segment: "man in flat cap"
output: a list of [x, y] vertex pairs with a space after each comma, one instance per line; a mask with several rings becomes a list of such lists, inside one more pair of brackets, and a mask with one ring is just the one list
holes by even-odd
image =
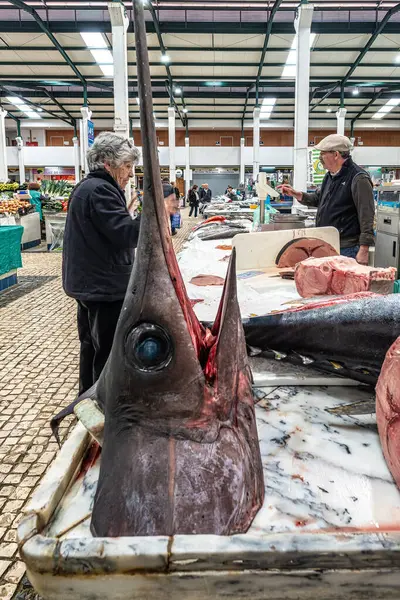
[[332, 226], [338, 229], [340, 236], [340, 251], [342, 255], [356, 259], [361, 264], [368, 265], [368, 258], [369, 246], [374, 246], [374, 238], [373, 227], [375, 211], [373, 193], [373, 184], [367, 172], [354, 163], [350, 155], [352, 144], [348, 137], [334, 134], [324, 138], [316, 147], [320, 152], [320, 159], [327, 172], [320, 188], [311, 194], [294, 190], [290, 185], [283, 185], [278, 188], [282, 193], [294, 197], [301, 203], [311, 207], [317, 207], [316, 227]]

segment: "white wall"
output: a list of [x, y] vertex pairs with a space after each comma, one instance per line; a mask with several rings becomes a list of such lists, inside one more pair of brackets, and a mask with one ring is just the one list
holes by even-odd
[[368, 166], [400, 166], [400, 147], [371, 147], [357, 146], [353, 152], [353, 158], [358, 164]]
[[[74, 166], [73, 147], [25, 147], [23, 148], [25, 166], [30, 167], [64, 166], [72, 167]], [[8, 166], [13, 167], [18, 166], [17, 147], [7, 147], [7, 154]]]
[[[190, 152], [191, 167], [238, 167], [240, 148], [236, 147], [213, 147], [191, 147]], [[74, 167], [73, 146], [66, 147], [24, 147], [25, 167], [36, 167], [57, 166]], [[400, 166], [400, 148], [394, 147], [356, 147], [353, 154], [355, 161], [361, 165], [372, 166]], [[270, 147], [262, 146], [260, 150], [260, 165], [286, 167], [293, 166], [293, 147]], [[8, 166], [13, 167], [18, 166], [17, 147], [7, 147]], [[159, 148], [159, 161], [162, 166], [169, 166], [169, 148], [164, 146]], [[176, 147], [176, 164], [181, 167], [185, 165], [185, 147]], [[245, 164], [248, 166], [252, 165], [252, 147], [245, 147]]]

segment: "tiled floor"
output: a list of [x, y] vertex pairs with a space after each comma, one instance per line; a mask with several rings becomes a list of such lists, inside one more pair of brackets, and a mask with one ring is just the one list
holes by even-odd
[[[50, 417], [75, 398], [77, 387], [78, 355], [79, 350], [75, 319], [75, 302], [63, 294], [61, 283], [61, 255], [43, 252], [27, 252], [23, 254], [24, 268], [19, 271], [19, 285], [0, 295], [0, 600], [37, 598], [26, 579], [18, 586], [24, 574], [24, 564], [19, 560], [16, 539], [16, 528], [23, 509], [44, 473], [55, 457], [58, 447], [51, 435], [49, 424]], [[187, 210], [183, 210], [184, 221], [183, 226], [173, 238], [175, 249], [179, 251], [195, 221], [187, 218]], [[69, 417], [59, 429], [63, 440], [68, 434], [73, 422]]]

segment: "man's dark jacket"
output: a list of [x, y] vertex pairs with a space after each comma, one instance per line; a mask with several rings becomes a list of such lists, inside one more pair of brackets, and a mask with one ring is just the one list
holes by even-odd
[[200, 188], [199, 196], [200, 202], [201, 200], [204, 204], [205, 203], [211, 202], [212, 198], [212, 193], [211, 189], [208, 188], [207, 190], [203, 188]]
[[78, 300], [89, 301], [111, 302], [123, 299], [128, 285], [138, 239], [140, 223], [139, 219], [133, 220], [128, 212], [124, 193], [115, 180], [104, 170], [98, 170], [91, 173], [75, 187], [70, 199], [63, 243], [63, 284], [66, 294]]
[[374, 230], [373, 230], [375, 210], [372, 181], [367, 172], [348, 158], [344, 163], [339, 172], [334, 175], [327, 172], [322, 183], [321, 188], [312, 193], [303, 193], [301, 202], [309, 206], [314, 206], [318, 207], [316, 218], [316, 227], [334, 226], [339, 231], [341, 249], [361, 245], [374, 246]]

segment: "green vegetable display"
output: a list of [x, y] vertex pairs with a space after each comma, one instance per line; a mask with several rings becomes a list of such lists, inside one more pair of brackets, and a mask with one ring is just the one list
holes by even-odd
[[63, 180], [51, 181], [53, 180], [44, 180], [41, 182], [41, 186], [40, 190], [42, 195], [50, 198], [59, 197], [69, 197], [70, 194], [74, 186], [69, 181]]

